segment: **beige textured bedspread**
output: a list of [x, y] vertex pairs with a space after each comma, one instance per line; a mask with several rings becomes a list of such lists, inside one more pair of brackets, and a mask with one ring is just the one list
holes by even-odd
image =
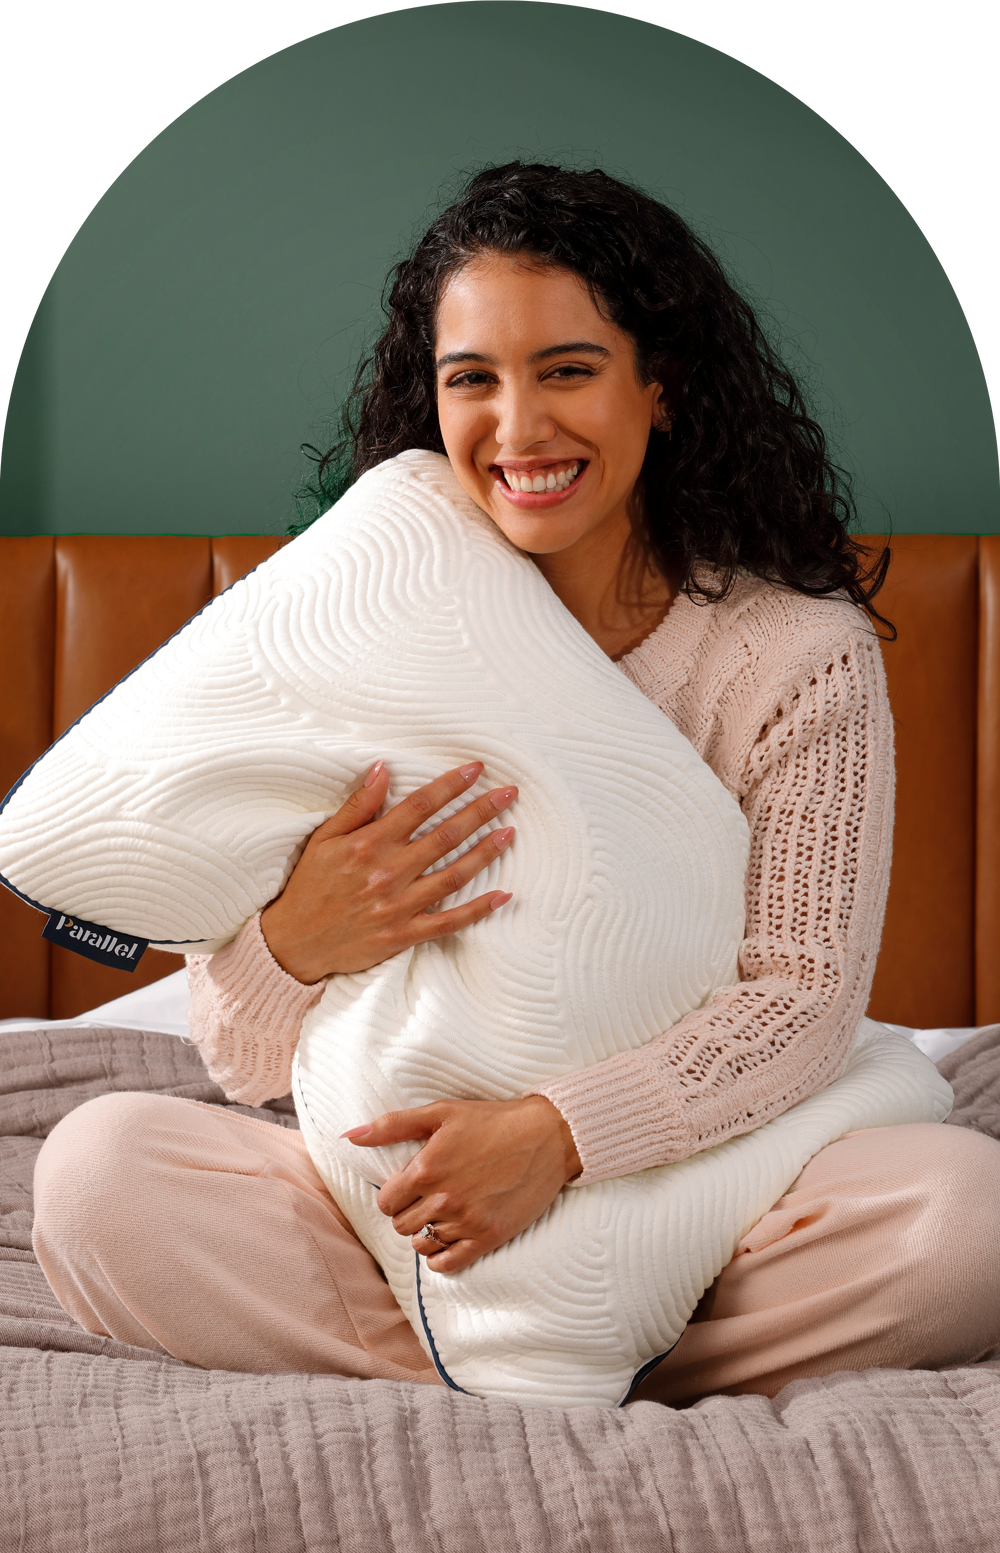
[[[717, 1550], [787, 1553], [982, 1553], [1000, 1546], [1000, 1362], [939, 1373], [876, 1371], [792, 1383], [776, 1399], [715, 1397], [682, 1412], [642, 1403], [620, 1410], [534, 1411], [421, 1387], [314, 1376], [257, 1376], [203, 1371], [82, 1332], [56, 1304], [30, 1251], [31, 1174], [41, 1141], [59, 1118], [92, 1094], [142, 1088], [224, 1104], [194, 1049], [174, 1037], [122, 1031], [60, 1029], [0, 1034], [0, 1553], [333, 1553], [478, 1553], [713, 1553]], [[954, 1121], [996, 1134], [1000, 1128], [1000, 1025], [940, 1064], [958, 1094]], [[253, 1113], [294, 1126], [287, 1101]]]

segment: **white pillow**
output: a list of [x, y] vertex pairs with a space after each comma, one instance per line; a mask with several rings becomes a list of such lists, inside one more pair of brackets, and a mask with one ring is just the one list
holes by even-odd
[[[674, 1164], [563, 1191], [544, 1216], [518, 1237], [456, 1276], [432, 1273], [377, 1208], [376, 1191], [341, 1154], [328, 1126], [315, 1126], [302, 1100], [304, 1064], [321, 1069], [306, 1081], [321, 1095], [317, 1077], [336, 1077], [322, 1036], [331, 1029], [322, 1004], [307, 1019], [308, 1036], [295, 1080], [297, 1110], [312, 1157], [342, 1209], [382, 1268], [392, 1290], [448, 1385], [479, 1395], [544, 1406], [617, 1406], [679, 1338], [701, 1296], [731, 1259], [740, 1240], [791, 1186], [806, 1163], [823, 1147], [852, 1131], [901, 1123], [944, 1121], [952, 1106], [952, 1089], [909, 1040], [865, 1018], [840, 1078], [762, 1128]], [[413, 1070], [433, 1073], [436, 1053], [413, 1051]], [[414, 1099], [402, 1084], [400, 1103], [414, 1103], [422, 1088], [411, 1079]]]
[[359, 1151], [338, 1134], [382, 1112], [450, 1096], [510, 1098], [549, 1078], [641, 1046], [737, 979], [748, 827], [736, 802], [666, 717], [623, 676], [557, 600], [536, 569], [465, 495], [443, 456], [411, 451], [365, 476], [323, 520], [208, 607], [74, 726], [30, 772], [0, 814], [0, 867], [18, 890], [44, 907], [171, 947], [218, 948], [283, 887], [304, 839], [380, 756], [389, 760], [393, 803], [446, 768], [480, 757], [486, 770], [472, 792], [516, 782], [518, 842], [452, 900], [509, 888], [515, 899], [498, 914], [450, 939], [423, 945], [361, 975], [334, 977], [303, 1028], [293, 1083], [305, 1141], [323, 1178], [383, 1267], [394, 1292], [450, 1382], [481, 1394], [554, 1405], [620, 1403], [640, 1368], [670, 1347], [744, 1231], [781, 1195], [810, 1154], [846, 1129], [942, 1114], [948, 1087], [904, 1040], [863, 1048], [860, 1069], [761, 1133], [677, 1166], [565, 1192], [532, 1230], [458, 1276], [429, 1273], [376, 1207], [376, 1188], [417, 1146]]

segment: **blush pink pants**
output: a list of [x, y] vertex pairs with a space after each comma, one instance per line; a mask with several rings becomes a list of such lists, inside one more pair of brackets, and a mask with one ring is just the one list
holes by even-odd
[[[209, 1368], [256, 1372], [316, 1372], [441, 1384], [376, 1266], [326, 1192], [297, 1132], [187, 1099], [120, 1092], [86, 1102], [58, 1124], [42, 1148], [35, 1171], [35, 1253], [62, 1307], [85, 1329]], [[822, 1150], [750, 1233], [703, 1299], [679, 1343], [635, 1395], [680, 1405], [714, 1392], [774, 1394], [793, 1378], [874, 1367], [935, 1368], [974, 1361], [1000, 1349], [1000, 1143], [959, 1127], [919, 1124], [856, 1133]]]

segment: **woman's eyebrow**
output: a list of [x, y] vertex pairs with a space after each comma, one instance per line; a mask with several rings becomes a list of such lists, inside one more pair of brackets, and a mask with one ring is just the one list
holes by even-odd
[[[558, 355], [574, 353], [587, 353], [610, 357], [611, 352], [596, 343], [584, 341], [573, 341], [550, 346], [533, 353], [529, 358], [532, 363]], [[496, 359], [484, 353], [466, 351], [448, 353], [437, 360], [436, 365], [439, 369], [449, 365], [471, 361], [478, 361], [490, 365], [497, 365]]]
[[497, 365], [496, 359], [484, 353], [467, 351], [448, 353], [437, 360], [436, 365], [438, 369], [448, 365], [471, 361], [478, 361], [490, 365]]
[[536, 352], [529, 358], [533, 363], [557, 355], [587, 353], [610, 357], [612, 352], [595, 343], [584, 341], [572, 341], [551, 346]]

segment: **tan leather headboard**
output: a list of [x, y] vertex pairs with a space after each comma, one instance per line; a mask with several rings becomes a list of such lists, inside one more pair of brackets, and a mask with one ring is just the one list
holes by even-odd
[[[884, 650], [896, 726], [898, 793], [892, 886], [870, 1011], [877, 1017], [917, 1026], [958, 1025], [1000, 1020], [1000, 537], [902, 536], [893, 540], [894, 560], [881, 608], [899, 627], [899, 640]], [[0, 715], [0, 792], [5, 792], [54, 737], [211, 598], [278, 548], [276, 538], [76, 536], [0, 539], [0, 663], [5, 680]], [[40, 937], [43, 917], [0, 889], [0, 1018], [21, 1014], [66, 1018], [149, 982], [181, 964], [180, 958], [148, 952], [133, 977], [102, 967], [50, 945]]]
[[979, 668], [976, 916], [976, 1023], [1000, 1022], [1000, 535], [979, 538], [979, 603], [980, 651]]
[[975, 537], [911, 536], [895, 538], [889, 580], [879, 600], [880, 611], [897, 625], [898, 640], [883, 647], [898, 749], [896, 818], [890, 898], [871, 1006], [889, 1021], [926, 1027], [975, 1024], [975, 940], [978, 628], [978, 542]]

